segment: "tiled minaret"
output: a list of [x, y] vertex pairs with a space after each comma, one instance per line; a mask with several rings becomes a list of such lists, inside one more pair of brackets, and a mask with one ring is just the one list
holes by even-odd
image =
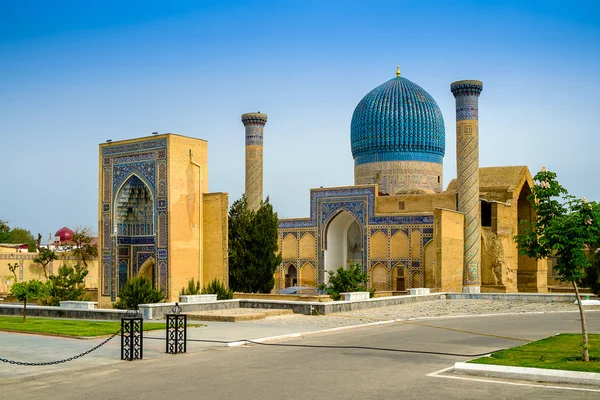
[[263, 197], [263, 129], [267, 121], [267, 114], [257, 113], [247, 113], [242, 115], [241, 119], [245, 127], [246, 145], [246, 151], [245, 155], [246, 161], [245, 188], [245, 195], [248, 207], [252, 210], [259, 210]]
[[463, 293], [479, 293], [481, 285], [481, 223], [479, 199], [479, 157], [478, 134], [478, 99], [483, 87], [482, 81], [464, 80], [451, 83], [451, 90], [456, 100], [457, 159], [458, 207], [458, 211], [464, 213], [464, 254], [463, 277]]

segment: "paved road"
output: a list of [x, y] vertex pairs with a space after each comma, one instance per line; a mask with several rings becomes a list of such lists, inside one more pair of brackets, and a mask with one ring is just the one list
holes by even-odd
[[[87, 370], [39, 376], [10, 382], [0, 380], [2, 398], [19, 399], [72, 399], [101, 400], [117, 398], [148, 399], [283, 399], [383, 399], [387, 398], [420, 399], [580, 399], [600, 399], [600, 392], [565, 390], [545, 387], [521, 386], [426, 376], [432, 372], [448, 367], [466, 358], [457, 356], [354, 349], [312, 348], [251, 345], [233, 348], [213, 347], [200, 352], [95, 367]], [[574, 313], [537, 314], [421, 320], [416, 324], [398, 323], [365, 327], [345, 331], [314, 335], [278, 343], [285, 344], [327, 346], [358, 346], [471, 354], [487, 352], [521, 343], [504, 337], [536, 339], [560, 332], [577, 332], [579, 328], [578, 316]], [[590, 332], [600, 332], [600, 313], [588, 313]], [[484, 332], [488, 336], [471, 334], [462, 331]]]

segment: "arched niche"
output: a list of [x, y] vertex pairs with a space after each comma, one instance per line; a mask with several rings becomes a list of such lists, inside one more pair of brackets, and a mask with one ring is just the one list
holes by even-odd
[[391, 275], [391, 289], [394, 291], [402, 291], [406, 290], [407, 286], [406, 282], [407, 270], [406, 266], [402, 263], [398, 263], [392, 268]]
[[149, 236], [154, 234], [154, 203], [152, 193], [144, 181], [134, 174], [130, 176], [120, 188], [115, 198], [115, 219], [114, 217], [116, 234], [120, 236]]
[[282, 258], [285, 259], [293, 259], [297, 258], [298, 253], [297, 250], [297, 241], [294, 235], [290, 234], [289, 234], [284, 238], [283, 243]]
[[305, 233], [301, 238], [299, 243], [300, 251], [300, 258], [314, 258], [316, 253], [315, 239], [313, 235], [309, 233]]
[[387, 236], [383, 231], [378, 231], [372, 235], [370, 239], [370, 258], [386, 258], [388, 255], [387, 251], [388, 245], [388, 241]]
[[411, 278], [411, 288], [417, 288], [422, 287], [421, 282], [421, 274], [418, 272], [413, 272]]
[[409, 258], [409, 239], [407, 235], [402, 231], [398, 231], [392, 235], [390, 246], [390, 258]]
[[288, 264], [285, 268], [284, 270], [285, 274], [285, 287], [290, 287], [299, 285], [298, 284], [298, 272], [297, 267], [293, 264]]
[[139, 270], [137, 275], [144, 278], [150, 282], [152, 284], [153, 284], [155, 277], [155, 258], [151, 257], [145, 261], [141, 266]]
[[372, 267], [370, 277], [371, 285], [371, 289], [379, 290], [381, 291], [388, 290], [388, 270], [382, 263], [377, 263]]
[[432, 239], [425, 246], [423, 252], [424, 279], [424, 286], [428, 288], [433, 288], [437, 287], [436, 283], [437, 279], [436, 279], [434, 266], [435, 256], [435, 248]]
[[118, 273], [118, 286], [119, 292], [125, 285], [129, 279], [129, 267], [127, 262], [122, 260], [119, 264]]
[[306, 263], [301, 266], [300, 272], [300, 286], [316, 287], [316, 271], [314, 267], [311, 263]]

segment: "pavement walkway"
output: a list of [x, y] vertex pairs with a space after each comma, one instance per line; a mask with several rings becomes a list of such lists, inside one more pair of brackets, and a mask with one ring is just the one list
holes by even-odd
[[[518, 314], [535, 312], [539, 313], [577, 311], [577, 307], [572, 304], [554, 304], [475, 300], [441, 300], [424, 303], [418, 303], [362, 310], [323, 316], [287, 315], [270, 317], [263, 320], [243, 322], [201, 322], [206, 326], [188, 328], [187, 352], [192, 353], [212, 349], [244, 340], [257, 340], [261, 339], [320, 332], [332, 329], [338, 329], [399, 319], [403, 320], [449, 316], [457, 316], [506, 313]], [[41, 362], [56, 361], [68, 358], [89, 350], [105, 339], [84, 340], [16, 333], [0, 332], [0, 358], [26, 362]], [[117, 336], [99, 349], [79, 359], [49, 366], [23, 366], [0, 362], [0, 382], [49, 373], [64, 372], [120, 363], [120, 337]], [[153, 359], [161, 357], [174, 357], [165, 353], [165, 331], [151, 331], [145, 333], [143, 352], [144, 359]], [[193, 340], [207, 340], [207, 342], [197, 342]]]

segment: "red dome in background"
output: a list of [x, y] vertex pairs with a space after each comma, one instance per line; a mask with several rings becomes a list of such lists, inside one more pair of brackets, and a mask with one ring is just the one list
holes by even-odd
[[74, 232], [68, 228], [64, 227], [60, 229], [55, 233], [55, 237], [60, 237], [60, 243], [64, 242], [71, 241], [74, 234]]

